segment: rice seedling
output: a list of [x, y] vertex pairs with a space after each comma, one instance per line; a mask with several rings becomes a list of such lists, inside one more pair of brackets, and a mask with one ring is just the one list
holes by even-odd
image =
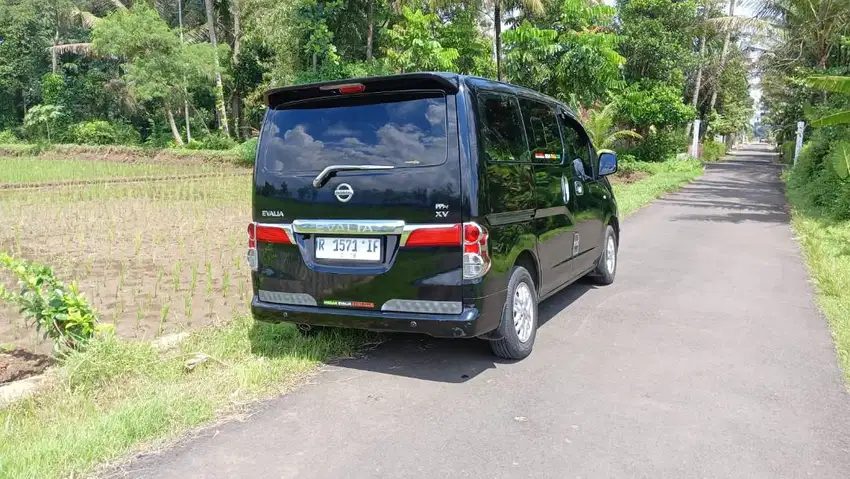
[[160, 312], [159, 325], [158, 334], [160, 335], [163, 333], [167, 316], [169, 311], [170, 306], [170, 302], [167, 302], [162, 305]]
[[193, 296], [197, 285], [198, 273], [198, 265], [195, 263], [192, 264], [191, 279], [189, 290]]
[[180, 286], [181, 276], [182, 263], [183, 262], [179, 261], [174, 264], [172, 274], [172, 282], [174, 289], [175, 293], [179, 291]]

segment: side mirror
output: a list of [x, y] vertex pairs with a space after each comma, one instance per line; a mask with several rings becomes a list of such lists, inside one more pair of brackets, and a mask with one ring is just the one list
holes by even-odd
[[616, 154], [612, 151], [608, 151], [604, 150], [599, 152], [599, 177], [606, 176], [616, 173], [618, 169]]

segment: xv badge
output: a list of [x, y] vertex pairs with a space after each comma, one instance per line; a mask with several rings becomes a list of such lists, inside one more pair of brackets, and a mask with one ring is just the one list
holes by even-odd
[[447, 211], [436, 211], [435, 213], [435, 217], [438, 218], [447, 218], [449, 212]]

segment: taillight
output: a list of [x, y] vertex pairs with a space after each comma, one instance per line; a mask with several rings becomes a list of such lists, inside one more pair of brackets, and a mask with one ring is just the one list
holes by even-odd
[[256, 237], [257, 241], [268, 243], [285, 244], [292, 244], [285, 229], [279, 227], [263, 225], [256, 225]]
[[293, 244], [287, 231], [284, 227], [257, 224], [252, 222], [248, 226], [247, 230], [248, 234], [248, 245], [247, 260], [249, 265], [253, 271], [258, 271], [258, 259], [257, 242], [281, 244]]
[[411, 232], [404, 246], [459, 246], [461, 243], [461, 224], [455, 224], [449, 225], [433, 227], [423, 227], [415, 229]]
[[327, 85], [318, 88], [321, 90], [328, 91], [328, 90], [332, 91], [335, 90], [342, 94], [347, 94], [360, 93], [365, 91], [365, 85], [358, 83], [350, 83], [352, 84], [332, 85]]
[[252, 271], [258, 271], [258, 253], [256, 247], [256, 224], [252, 222], [248, 226], [248, 250], [246, 255], [246, 259], [248, 264]]
[[463, 223], [463, 279], [476, 279], [482, 277], [488, 272], [491, 265], [491, 261], [489, 257], [488, 238], [489, 234], [484, 227], [474, 222]]
[[482, 277], [489, 271], [491, 264], [488, 246], [488, 232], [484, 227], [474, 222], [446, 225], [420, 225], [413, 228], [403, 245], [407, 247], [452, 246], [461, 246], [463, 251], [463, 279], [474, 279]]
[[256, 248], [256, 227], [255, 223], [249, 223], [248, 228], [248, 248]]

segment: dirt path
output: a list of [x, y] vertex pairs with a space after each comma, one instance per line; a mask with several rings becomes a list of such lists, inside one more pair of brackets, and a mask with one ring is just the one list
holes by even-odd
[[778, 169], [766, 151], [753, 148], [728, 161], [710, 166], [701, 180], [635, 214], [625, 222], [618, 281], [609, 288], [575, 285], [540, 306], [543, 323], [534, 354], [520, 363], [494, 362], [484, 342], [397, 338], [363, 358], [330, 367], [300, 391], [267, 403], [250, 419], [209, 430], [180, 447], [130, 464], [125, 470], [135, 477], [416, 478], [470, 477], [505, 478], [630, 477], [673, 478], [739, 477], [754, 478], [850, 478], [850, 402], [841, 377], [827, 325], [816, 310], [810, 285], [789, 225]]

